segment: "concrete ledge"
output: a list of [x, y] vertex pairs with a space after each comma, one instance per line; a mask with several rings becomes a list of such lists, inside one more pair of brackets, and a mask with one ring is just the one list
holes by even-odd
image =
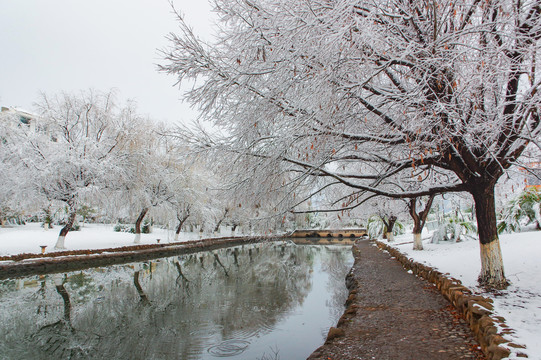
[[[449, 277], [433, 268], [423, 264], [418, 263], [409, 258], [396, 249], [382, 242], [376, 241], [378, 248], [386, 251], [400, 262], [406, 270], [411, 270], [413, 274], [435, 284], [438, 289], [441, 293], [466, 319], [476, 339], [489, 360], [498, 360], [508, 358], [511, 352], [508, 348], [525, 348], [521, 345], [515, 344], [503, 337], [512, 330], [503, 330], [499, 334], [497, 324], [500, 328], [509, 329], [505, 324], [504, 318], [492, 316], [493, 304], [492, 299], [480, 296], [472, 295], [472, 291], [463, 285], [460, 280]], [[518, 357], [527, 358], [527, 355], [518, 352]]]

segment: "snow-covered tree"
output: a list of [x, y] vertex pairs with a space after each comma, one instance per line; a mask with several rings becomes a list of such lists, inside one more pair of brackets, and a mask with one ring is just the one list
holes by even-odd
[[34, 214], [44, 203], [44, 198], [33, 188], [28, 180], [25, 164], [18, 159], [14, 154], [20, 145], [14, 142], [12, 138], [14, 132], [27, 131], [31, 129], [30, 126], [21, 120], [21, 116], [15, 112], [5, 111], [0, 112], [0, 223], [3, 227], [5, 221], [17, 214]]
[[0, 113], [0, 188], [0, 226], [4, 227], [4, 223], [6, 219], [10, 206], [12, 200], [15, 196], [16, 183], [14, 173], [14, 171], [10, 171], [11, 167], [15, 164], [11, 161], [12, 159], [5, 135], [7, 132], [8, 127], [7, 126], [8, 118]]
[[68, 219], [59, 234], [55, 249], [64, 249], [64, 240], [74, 223], [79, 206], [86, 198], [97, 195], [101, 189], [115, 182], [123, 171], [123, 156], [117, 149], [126, 140], [123, 129], [133, 119], [126, 115], [131, 112], [119, 107], [115, 104], [113, 92], [105, 93], [93, 91], [86, 91], [76, 94], [42, 95], [42, 99], [37, 105], [39, 112], [39, 123], [37, 128], [19, 127], [14, 128], [9, 133], [7, 141], [11, 147], [11, 152], [24, 167], [23, 179], [37, 192], [45, 196], [48, 200], [62, 203], [67, 207]]
[[372, 214], [368, 220], [367, 229], [370, 236], [375, 237], [381, 234], [386, 239], [390, 241], [394, 241], [394, 234], [402, 232], [402, 223], [398, 221], [407, 214], [406, 205], [403, 201], [384, 197], [378, 197], [366, 203]]
[[208, 205], [210, 202], [210, 194], [208, 189], [211, 185], [211, 177], [207, 169], [203, 167], [194, 159], [187, 155], [191, 152], [182, 144], [175, 144], [171, 145], [165, 144], [166, 152], [170, 162], [171, 171], [167, 172], [167, 179], [172, 196], [167, 201], [165, 205], [166, 211], [173, 213], [176, 222], [175, 229], [175, 241], [178, 241], [180, 233], [183, 227], [189, 220], [193, 220], [192, 225], [203, 219], [208, 210]]
[[[140, 210], [139, 214], [135, 222], [135, 243], [139, 243], [141, 234], [141, 225], [145, 216], [151, 208], [159, 206], [169, 201], [173, 198], [173, 194], [170, 181], [171, 177], [170, 172], [174, 170], [171, 163], [162, 157], [163, 153], [160, 150], [158, 142], [154, 139], [149, 139], [142, 148], [137, 149], [137, 152], [132, 153], [134, 162], [131, 171], [132, 177], [130, 177], [131, 195], [133, 201], [130, 206]], [[156, 138], [155, 132], [152, 137]]]
[[[270, 174], [288, 172], [296, 174], [299, 181], [311, 177], [328, 177], [331, 183], [348, 185], [354, 192], [367, 191], [394, 198], [410, 198], [452, 191], [467, 191], [474, 197], [481, 247], [481, 284], [500, 289], [507, 285], [496, 226], [494, 186], [505, 170], [517, 162], [529, 143], [539, 143], [540, 123], [540, 79], [534, 64], [540, 62], [541, 4], [539, 0], [520, 2], [501, 0], [452, 2], [415, 0], [410, 1], [394, 0], [382, 2], [351, 0], [316, 2], [269, 0], [235, 2], [216, 0], [214, 6], [222, 23], [215, 44], [204, 44], [179, 17], [180, 35], [170, 34], [172, 48], [164, 52], [167, 63], [161, 69], [177, 76], [179, 81], [200, 79], [187, 94], [188, 100], [198, 105], [206, 117], [225, 129], [225, 138], [204, 143], [223, 153], [236, 154], [235, 165], [242, 166], [264, 190], [276, 190], [269, 181]], [[446, 180], [415, 191], [402, 191], [381, 186], [389, 175], [414, 176], [419, 172], [438, 172], [446, 175]], [[340, 163], [382, 164], [369, 173], [341, 172]], [[302, 182], [288, 182], [293, 188]]]

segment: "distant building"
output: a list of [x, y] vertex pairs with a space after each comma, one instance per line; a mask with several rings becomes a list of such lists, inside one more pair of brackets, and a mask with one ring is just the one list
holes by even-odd
[[6, 118], [11, 119], [12, 126], [28, 126], [31, 131], [36, 131], [37, 122], [38, 120], [38, 116], [28, 111], [11, 107], [1, 107], [1, 112], [2, 118]]
[[529, 169], [523, 169], [525, 180], [524, 178], [525, 188], [534, 187], [541, 190], [541, 162], [533, 162], [528, 164]]

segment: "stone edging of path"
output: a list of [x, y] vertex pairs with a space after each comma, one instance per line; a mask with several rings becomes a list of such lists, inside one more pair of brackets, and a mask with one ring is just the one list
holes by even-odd
[[[469, 324], [475, 338], [479, 343], [483, 351], [489, 360], [498, 360], [507, 358], [510, 354], [510, 350], [502, 345], [512, 348], [524, 348], [524, 346], [513, 343], [503, 337], [513, 331], [505, 324], [505, 318], [498, 316], [492, 316], [493, 304], [492, 299], [472, 294], [472, 291], [463, 285], [460, 280], [449, 277], [429, 266], [416, 262], [409, 258], [398, 250], [382, 242], [376, 241], [376, 244], [380, 250], [386, 251], [403, 265], [406, 270], [411, 270], [413, 274], [434, 284], [443, 296], [462, 314]], [[527, 358], [527, 355], [518, 352], [517, 356]], [[498, 334], [498, 327], [504, 329]]]

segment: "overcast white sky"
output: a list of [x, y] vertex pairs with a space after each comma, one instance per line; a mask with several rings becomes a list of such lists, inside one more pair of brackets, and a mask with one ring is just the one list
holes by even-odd
[[[194, 118], [196, 113], [180, 101], [183, 93], [174, 85], [176, 78], [156, 71], [156, 64], [162, 62], [157, 50], [169, 45], [164, 35], [178, 30], [168, 0], [0, 0], [0, 105], [31, 110], [34, 102], [38, 100], [40, 92], [52, 94], [62, 91], [71, 92], [90, 88], [105, 91], [117, 89], [120, 100], [133, 99], [137, 101], [139, 112], [159, 121], [173, 122], [184, 121]], [[212, 14], [207, 0], [173, 0], [175, 8], [184, 14], [189, 24], [206, 39], [211, 34]]]

